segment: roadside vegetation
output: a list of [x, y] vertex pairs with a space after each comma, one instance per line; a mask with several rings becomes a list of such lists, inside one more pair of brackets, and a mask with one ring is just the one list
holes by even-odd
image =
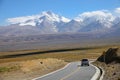
[[[82, 59], [82, 58], [95, 59], [100, 56], [103, 52], [104, 51], [105, 51], [110, 47], [114, 47], [115, 45], [113, 46], [105, 46], [95, 47], [89, 48], [91, 47], [81, 48], [69, 49], [65, 50], [67, 49], [63, 50], [64, 49], [59, 50], [55, 51], [57, 50], [30, 50], [18, 51], [4, 52], [0, 52], [0, 63], [8, 62], [19, 61], [29, 60], [38, 59], [54, 58], [60, 59], [64, 60], [68, 62], [74, 61], [78, 61]], [[8, 58], [1, 58], [4, 56], [8, 56]], [[19, 56], [14, 56], [14, 55], [18, 55]], [[116, 46], [119, 47], [120, 49], [120, 46]], [[9, 57], [10, 55], [10, 59]], [[41, 53], [42, 52], [44, 53]]]
[[21, 67], [17, 66], [13, 66], [9, 67], [10, 66], [6, 66], [4, 67], [0, 67], [0, 73], [3, 72], [8, 72], [17, 70]]
[[96, 59], [105, 51], [109, 48], [112, 47], [116, 47], [120, 48], [120, 46], [115, 46], [115, 45], [113, 46], [107, 46], [91, 47], [78, 48], [70, 49], [65, 49], [49, 50], [30, 50], [18, 51], [4, 52], [0, 52], [0, 80], [31, 80], [31, 79], [45, 74], [58, 69], [66, 65], [68, 62], [79, 61], [84, 58], [92, 59]]
[[58, 69], [66, 65], [68, 63], [63, 60], [56, 59], [50, 58], [46, 58], [48, 59], [36, 59], [32, 60], [20, 61], [13, 62], [1, 63], [0, 68], [0, 80], [30, 80], [32, 79], [43, 75]]

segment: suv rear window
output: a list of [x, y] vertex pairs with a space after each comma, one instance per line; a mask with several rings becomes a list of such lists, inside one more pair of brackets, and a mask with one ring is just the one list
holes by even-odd
[[88, 59], [82, 59], [82, 61], [88, 61]]

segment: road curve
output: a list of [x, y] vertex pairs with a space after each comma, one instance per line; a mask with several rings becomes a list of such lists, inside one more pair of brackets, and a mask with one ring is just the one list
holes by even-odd
[[95, 67], [94, 67], [90, 65], [91, 66], [85, 66], [87, 67], [83, 66], [85, 67], [77, 66], [80, 65], [80, 62], [73, 62], [69, 64], [69, 65], [62, 69], [50, 74], [37, 78], [33, 79], [34, 80], [91, 80], [91, 79], [95, 73], [96, 71]]

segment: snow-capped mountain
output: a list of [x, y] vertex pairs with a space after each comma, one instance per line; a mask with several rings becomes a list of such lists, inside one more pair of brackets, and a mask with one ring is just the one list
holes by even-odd
[[111, 32], [116, 30], [119, 31], [120, 27], [118, 24], [120, 24], [120, 17], [118, 16], [116, 16], [111, 13], [107, 11], [100, 11], [86, 12], [81, 14], [77, 17], [73, 19], [69, 19], [62, 16], [56, 14], [50, 11], [46, 11], [48, 12], [42, 12], [41, 14], [29, 16], [20, 17], [14, 18], [9, 18], [7, 21], [12, 24], [4, 27], [0, 27], [0, 36], [11, 36], [9, 35], [16, 36], [30, 35], [39, 34], [48, 34], [65, 33], [70, 33], [87, 32], [98, 32], [102, 33], [104, 32], [106, 33]]
[[108, 29], [112, 27], [113, 25], [113, 21], [114, 21], [116, 17], [114, 16], [110, 13], [102, 11], [95, 11], [91, 12], [86, 12], [82, 14], [81, 14], [75, 19], [78, 21], [82, 21], [82, 25], [83, 23], [82, 27], [84, 27], [80, 30], [78, 30], [83, 32], [86, 31], [84, 32], [92, 31], [96, 31]]
[[44, 12], [46, 11], [42, 12], [42, 13], [38, 15], [34, 15], [30, 16], [20, 17], [9, 19], [7, 20], [10, 22], [14, 24], [16, 24], [16, 23], [20, 25], [21, 26], [29, 25], [33, 26], [37, 26], [43, 22], [47, 20], [48, 21], [55, 24], [57, 23], [64, 22], [69, 22], [70, 20], [66, 18], [53, 13], [50, 11]]
[[66, 23], [62, 26], [60, 26], [59, 31], [60, 32], [78, 32], [78, 29], [79, 31], [82, 27], [82, 23], [77, 21], [73, 19], [74, 20], [72, 20], [67, 23]]

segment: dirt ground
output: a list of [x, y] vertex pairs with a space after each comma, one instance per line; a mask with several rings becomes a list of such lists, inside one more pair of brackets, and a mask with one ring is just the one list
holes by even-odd
[[0, 80], [30, 80], [34, 78], [38, 77], [50, 72], [58, 69], [61, 68], [67, 64], [67, 63], [62, 60], [50, 58], [46, 59], [42, 59], [30, 60], [18, 62], [12, 62], [4, 63], [0, 65]]
[[106, 64], [102, 62], [95, 62], [94, 64], [100, 67], [102, 67], [105, 72], [105, 74], [103, 80], [120, 80], [120, 63], [113, 63], [115, 62], [108, 64]]

